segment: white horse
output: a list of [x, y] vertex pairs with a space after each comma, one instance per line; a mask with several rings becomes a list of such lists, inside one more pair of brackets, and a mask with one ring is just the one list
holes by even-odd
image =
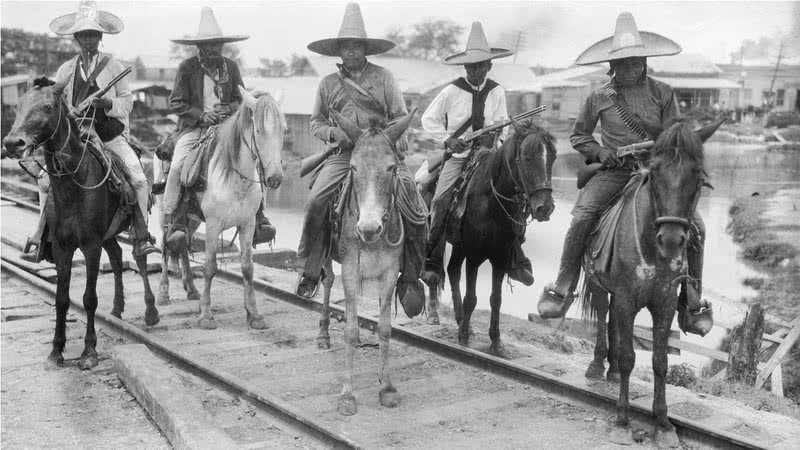
[[[275, 190], [281, 183], [284, 177], [281, 158], [286, 122], [277, 102], [268, 94], [262, 94], [257, 98], [239, 86], [243, 101], [238, 111], [220, 125], [211, 148], [212, 155], [208, 164], [206, 191], [196, 193], [206, 224], [205, 251], [205, 284], [199, 307], [199, 326], [208, 329], [217, 328], [210, 308], [211, 298], [211, 285], [217, 269], [216, 255], [220, 247], [221, 233], [233, 227], [237, 228], [241, 253], [241, 268], [244, 284], [244, 301], [249, 327], [256, 329], [264, 329], [268, 326], [256, 307], [253, 279], [252, 244], [255, 226], [255, 215], [263, 199], [262, 184]], [[169, 284], [167, 263], [168, 255], [165, 249], [160, 287], [159, 304], [169, 303]], [[188, 261], [188, 249], [180, 253], [184, 286], [191, 300], [194, 291]]]

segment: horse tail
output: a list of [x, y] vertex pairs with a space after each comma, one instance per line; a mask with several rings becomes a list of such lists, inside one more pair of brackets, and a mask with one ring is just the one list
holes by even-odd
[[583, 320], [592, 320], [596, 321], [598, 318], [598, 302], [603, 300], [597, 297], [598, 288], [591, 280], [584, 270], [582, 268], [580, 275], [576, 291], [577, 300], [578, 300], [581, 306]]

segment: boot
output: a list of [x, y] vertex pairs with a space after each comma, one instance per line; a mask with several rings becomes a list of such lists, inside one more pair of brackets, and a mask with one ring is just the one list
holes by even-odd
[[153, 245], [154, 239], [150, 234], [142, 212], [138, 205], [133, 205], [134, 212], [133, 210], [132, 224], [134, 229], [135, 241], [133, 247], [133, 256], [138, 257], [145, 256], [152, 253], [158, 252], [158, 249]]
[[404, 311], [410, 319], [418, 315], [423, 311], [425, 303], [425, 294], [423, 284], [417, 279], [405, 279], [402, 275], [396, 286], [396, 292]]
[[677, 309], [678, 311], [678, 324], [680, 329], [685, 333], [691, 333], [704, 336], [712, 329], [714, 321], [711, 302], [705, 299], [702, 299], [701, 292], [686, 281], [682, 282]]
[[254, 233], [253, 244], [254, 249], [257, 244], [269, 242], [275, 239], [276, 233], [276, 228], [263, 213], [263, 206], [260, 206], [256, 213], [256, 225]]
[[563, 317], [571, 304], [573, 297], [573, 292], [576, 286], [581, 267], [581, 258], [584, 251], [584, 243], [588, 234], [594, 223], [593, 218], [576, 216], [573, 220], [565, 238], [558, 276], [555, 284], [545, 287], [537, 306], [538, 311], [541, 317], [546, 319]]

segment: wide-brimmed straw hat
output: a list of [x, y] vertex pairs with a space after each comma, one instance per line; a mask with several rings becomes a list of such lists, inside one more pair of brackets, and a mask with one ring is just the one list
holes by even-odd
[[574, 64], [587, 65], [633, 57], [649, 57], [674, 55], [680, 53], [682, 49], [677, 43], [663, 36], [651, 32], [639, 31], [631, 12], [622, 12], [617, 19], [614, 35], [595, 43], [579, 55]]
[[96, 2], [89, 0], [85, 0], [80, 2], [76, 12], [60, 16], [53, 20], [49, 25], [51, 30], [55, 33], [61, 35], [73, 35], [81, 31], [91, 30], [109, 34], [116, 34], [122, 31], [124, 27], [120, 18], [109, 12], [98, 10]]
[[357, 40], [365, 43], [366, 49], [365, 55], [373, 55], [383, 53], [395, 47], [395, 43], [385, 39], [369, 38], [366, 32], [364, 23], [360, 8], [357, 3], [349, 3], [346, 8], [342, 23], [337, 37], [318, 40], [310, 43], [307, 47], [310, 51], [327, 56], [340, 56], [339, 46], [343, 41], [350, 40]]
[[251, 36], [245, 35], [224, 35], [217, 21], [213, 11], [210, 7], [203, 7], [201, 11], [201, 16], [197, 34], [193, 36], [187, 36], [170, 40], [173, 42], [184, 45], [195, 45], [203, 43], [227, 43], [240, 41], [248, 39]]
[[515, 52], [509, 49], [490, 47], [482, 27], [481, 23], [476, 21], [472, 23], [471, 30], [467, 42], [465, 51], [456, 53], [445, 58], [443, 62], [449, 65], [459, 65], [472, 64], [513, 55]]

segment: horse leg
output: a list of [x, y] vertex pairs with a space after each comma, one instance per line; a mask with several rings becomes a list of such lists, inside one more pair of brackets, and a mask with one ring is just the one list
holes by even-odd
[[169, 292], [169, 254], [165, 244], [162, 244], [162, 262], [161, 275], [159, 285], [159, 289], [157, 301], [157, 305], [169, 305], [171, 302]]
[[199, 317], [198, 324], [201, 328], [210, 329], [215, 329], [217, 326], [212, 315], [210, 305], [211, 301], [210, 294], [212, 281], [216, 274], [217, 266], [216, 255], [218, 250], [220, 228], [217, 221], [210, 221], [206, 223], [205, 262], [205, 269], [204, 274], [205, 284], [199, 306]]
[[653, 412], [656, 419], [656, 443], [659, 448], [671, 448], [681, 446], [674, 427], [668, 419], [667, 414], [667, 407], [665, 395], [665, 379], [668, 367], [668, 338], [674, 314], [674, 308], [662, 308], [651, 311], [653, 325], [653, 342], [652, 363], [654, 378], [654, 389]]
[[491, 340], [490, 349], [490, 353], [503, 358], [507, 358], [507, 353], [504, 345], [500, 337], [499, 322], [499, 317], [502, 300], [502, 282], [506, 272], [503, 268], [503, 263], [500, 260], [496, 261], [492, 261], [492, 291], [490, 297], [491, 314], [490, 319], [489, 335]]
[[147, 255], [136, 256], [135, 259], [139, 275], [142, 279], [144, 290], [144, 300], [146, 307], [144, 321], [147, 326], [154, 326], [160, 322], [159, 314], [155, 304], [155, 297], [150, 285], [147, 269]]
[[605, 368], [604, 362], [608, 356], [608, 340], [607, 317], [609, 308], [608, 297], [604, 291], [591, 281], [587, 281], [588, 285], [588, 292], [591, 297], [592, 308], [596, 314], [596, 342], [594, 352], [594, 358], [585, 372], [586, 377], [592, 379], [603, 379]]
[[69, 290], [71, 278], [71, 272], [74, 249], [63, 249], [56, 241], [53, 245], [53, 254], [56, 265], [57, 274], [56, 311], [56, 323], [52, 350], [48, 357], [45, 365], [46, 369], [52, 369], [63, 364], [64, 359], [62, 354], [65, 346], [66, 338], [66, 316], [70, 305]]
[[400, 403], [400, 399], [396, 389], [392, 384], [389, 369], [389, 361], [391, 330], [391, 302], [394, 291], [396, 274], [393, 270], [389, 273], [382, 277], [381, 285], [384, 291], [380, 293], [380, 314], [378, 326], [379, 344], [380, 348], [381, 368], [380, 379], [381, 389], [379, 393], [379, 400], [381, 405], [391, 408], [395, 407]]
[[107, 253], [114, 277], [115, 289], [111, 315], [120, 319], [125, 306], [123, 280], [122, 277], [122, 250], [115, 237], [113, 237], [103, 242], [103, 247]]
[[477, 303], [476, 290], [477, 273], [481, 262], [471, 258], [467, 258], [466, 271], [466, 295], [463, 302], [464, 316], [459, 328], [459, 342], [464, 345], [468, 344], [471, 329], [470, 325], [471, 315], [473, 313]]
[[250, 328], [257, 329], [266, 329], [267, 325], [263, 316], [258, 312], [255, 297], [253, 281], [254, 268], [252, 257], [252, 245], [255, 227], [255, 219], [251, 218], [247, 225], [238, 227], [239, 235], [241, 272], [243, 277], [244, 300], [244, 304], [247, 315], [247, 321]]
[[[620, 344], [618, 332], [616, 324], [617, 320], [614, 314], [608, 313], [608, 320], [607, 330], [608, 336], [608, 357], [609, 367], [606, 376], [606, 380], [610, 382], [619, 383], [620, 379], [620, 369], [619, 365], [620, 357]], [[611, 294], [609, 302], [609, 312], [615, 303], [615, 295]]]
[[359, 273], [351, 273], [352, 269], [348, 270], [343, 263], [342, 270], [343, 286], [345, 290], [345, 318], [346, 322], [344, 335], [345, 339], [345, 368], [346, 372], [343, 387], [338, 399], [338, 412], [343, 415], [354, 415], [357, 411], [357, 407], [356, 400], [353, 394], [353, 370], [354, 354], [355, 348], [358, 344], [359, 337], [357, 308], [358, 296], [355, 287], [359, 285]]
[[616, 322], [615, 342], [619, 351], [620, 385], [619, 396], [617, 404], [617, 417], [611, 438], [612, 442], [624, 445], [633, 445], [633, 438], [628, 414], [629, 404], [629, 378], [635, 363], [635, 353], [633, 349], [633, 324], [634, 314], [630, 312], [634, 302], [632, 298], [617, 298], [612, 307], [612, 313]]
[[179, 257], [180, 258], [179, 263], [181, 274], [184, 290], [187, 295], [187, 300], [192, 301], [200, 300], [201, 296], [194, 283], [194, 275], [191, 269], [191, 263], [189, 257], [189, 249], [181, 250]]
[[464, 308], [462, 302], [462, 297], [460, 288], [461, 266], [465, 258], [465, 255], [461, 246], [459, 245], [455, 245], [448, 263], [447, 271], [447, 275], [450, 281], [454, 315], [457, 323], [459, 325], [463, 322], [464, 314]]
[[329, 308], [331, 292], [335, 277], [332, 267], [332, 262], [330, 258], [327, 258], [324, 264], [324, 278], [322, 279], [323, 291], [323, 302], [319, 324], [319, 334], [317, 338], [317, 344], [319, 349], [331, 349], [329, 332], [330, 316], [330, 312]]
[[94, 322], [95, 314], [98, 302], [96, 291], [96, 286], [102, 249], [100, 245], [96, 245], [90, 248], [82, 248], [85, 257], [86, 271], [86, 286], [83, 297], [83, 305], [87, 316], [85, 339], [85, 346], [78, 363], [79, 367], [83, 370], [88, 370], [98, 365], [98, 358], [96, 350], [96, 344], [97, 340]]

